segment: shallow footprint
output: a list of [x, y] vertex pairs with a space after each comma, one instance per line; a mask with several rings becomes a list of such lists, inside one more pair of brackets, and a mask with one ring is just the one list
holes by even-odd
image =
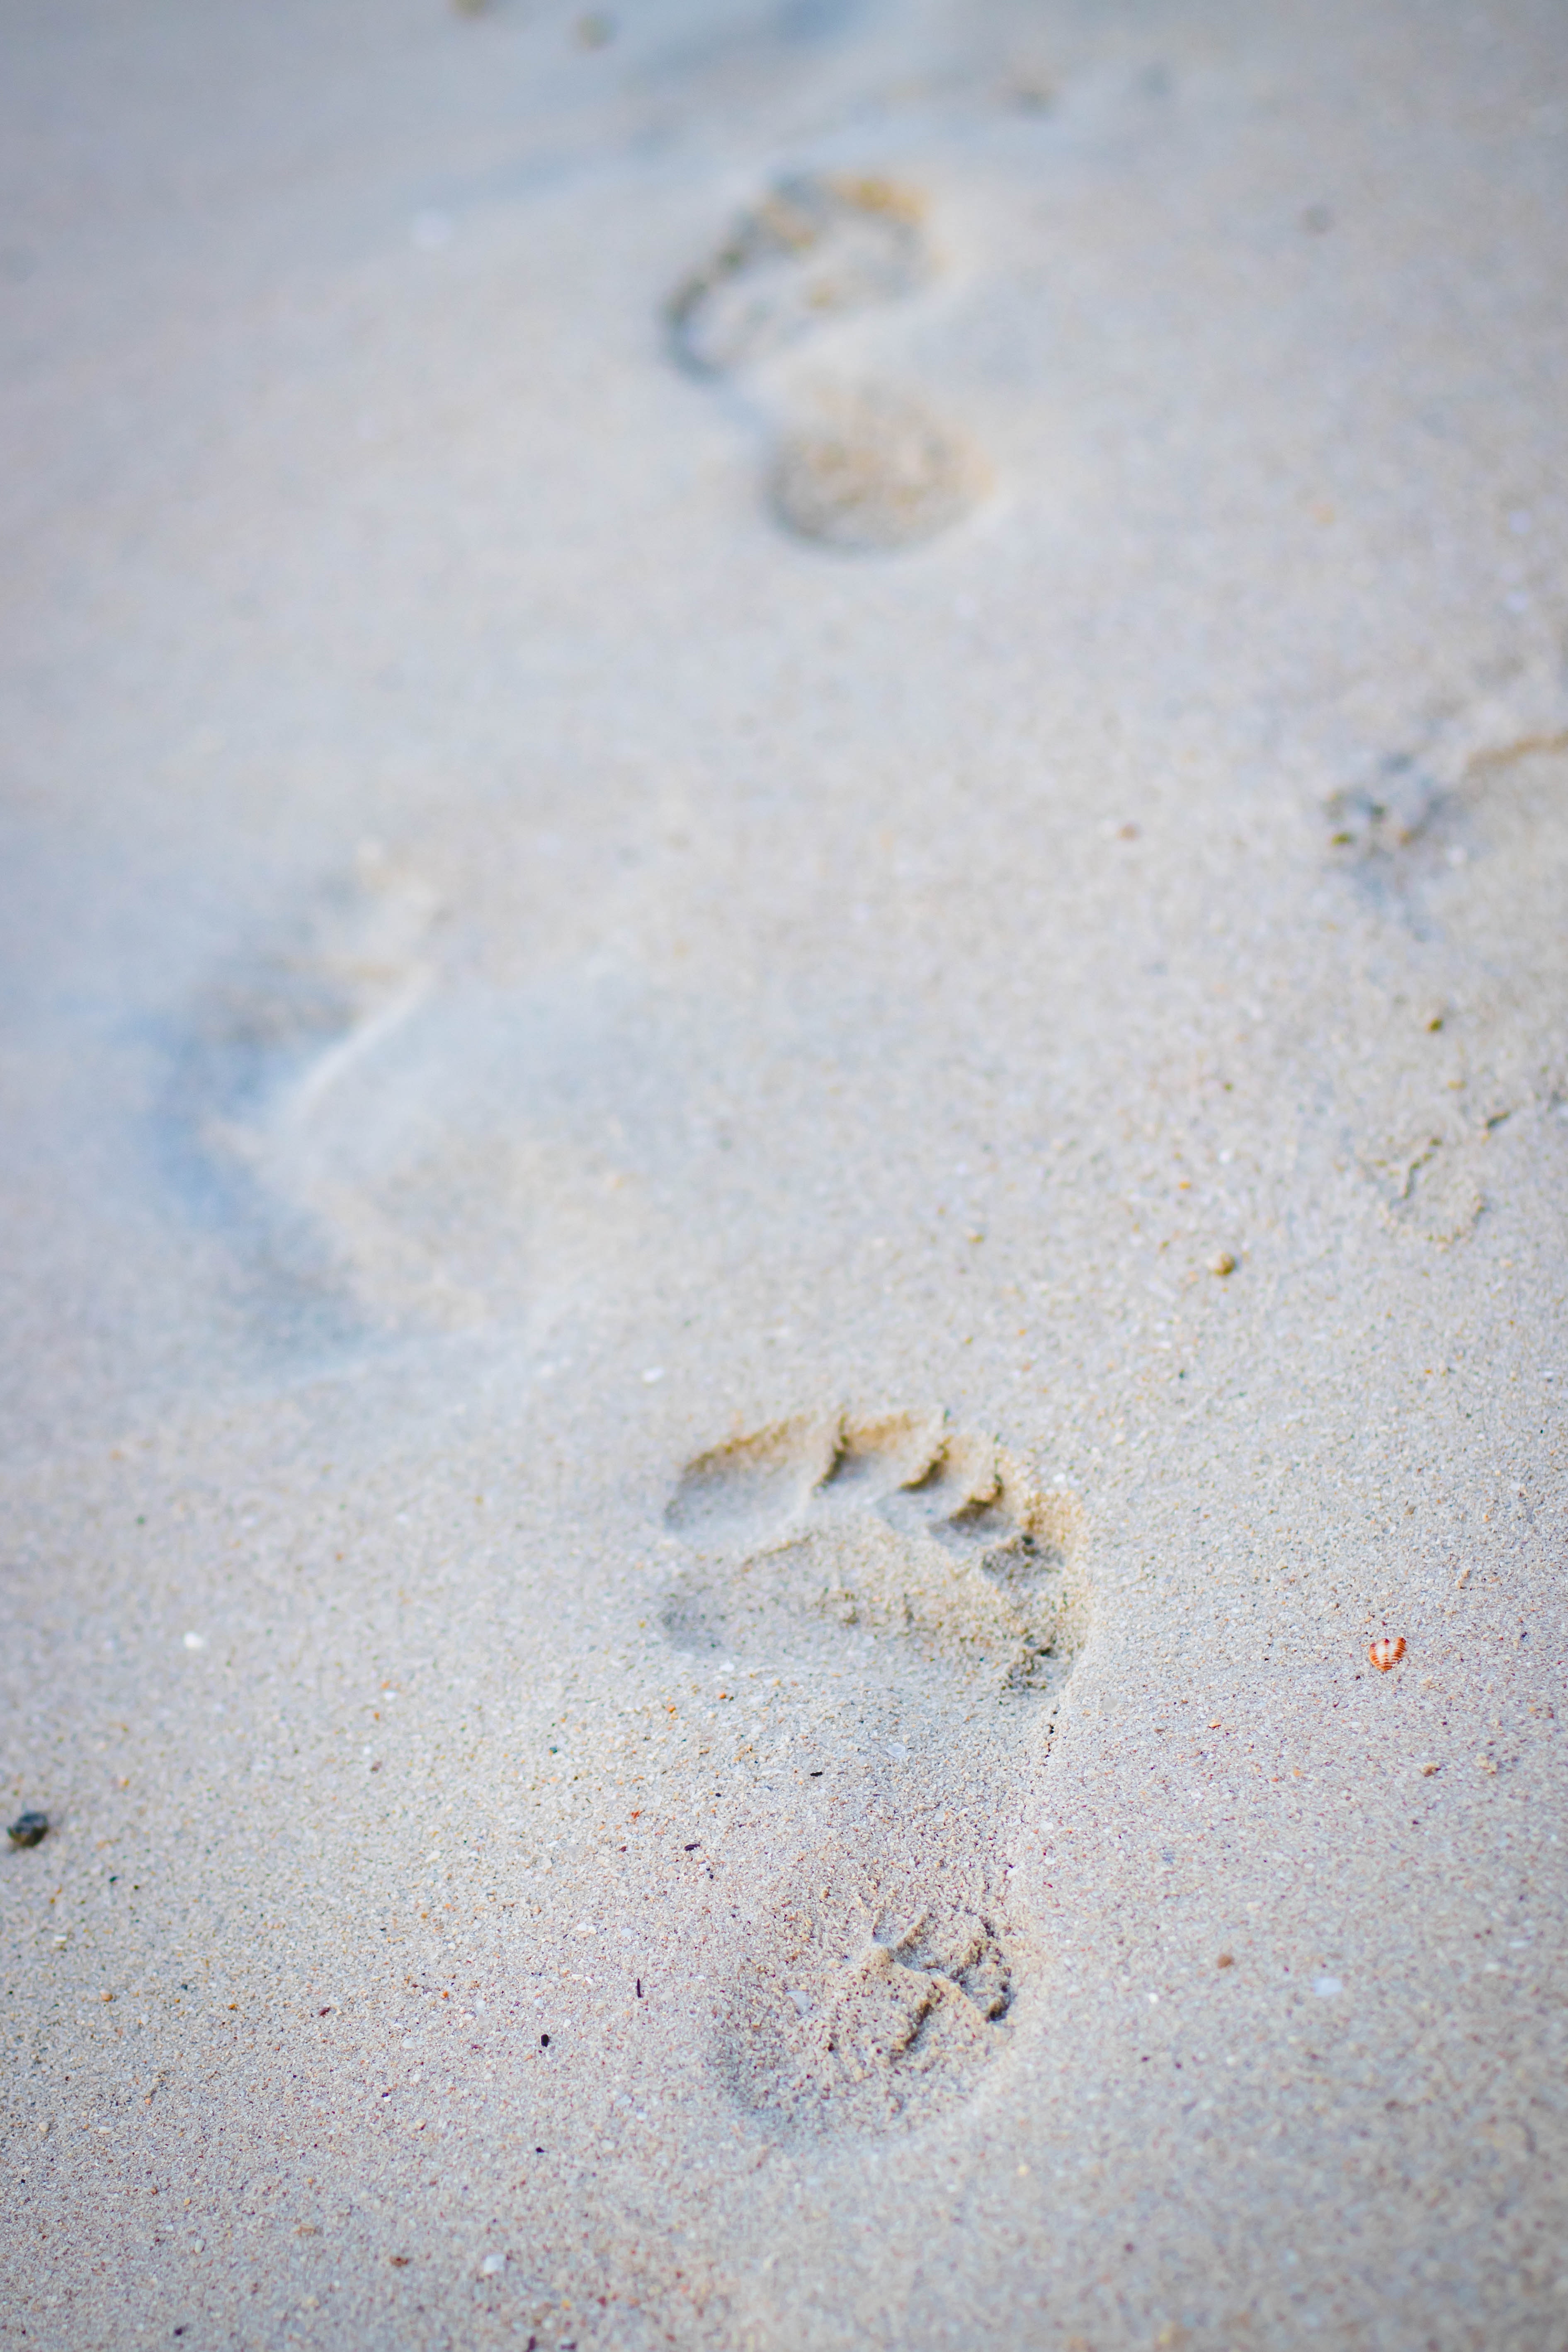
[[767, 1790], [772, 1849], [794, 1843], [797, 1856], [754, 1890], [752, 1927], [720, 2013], [718, 2063], [740, 2105], [774, 2131], [879, 2127], [965, 2094], [1011, 2042], [1035, 1972], [1033, 1937], [1005, 1901], [1003, 1838], [1043, 1754], [1043, 1735], [1085, 1632], [1084, 1587], [1074, 1564], [1079, 1515], [1069, 1497], [1040, 1494], [994, 1440], [951, 1430], [941, 1414], [805, 1417], [754, 1432], [696, 1458], [682, 1475], [666, 1516], [691, 1556], [665, 1594], [663, 1630], [689, 1659], [715, 1658], [755, 1710], [725, 1771]]
[[912, 401], [884, 392], [864, 388], [819, 402], [817, 415], [783, 436], [771, 482], [773, 504], [781, 520], [799, 536], [848, 551], [882, 553], [916, 546], [946, 531], [973, 509], [988, 487], [988, 469], [966, 437]]
[[780, 180], [757, 206], [742, 216], [715, 255], [679, 288], [666, 308], [674, 349], [683, 363], [700, 373], [722, 373], [757, 360], [798, 338], [827, 318], [848, 316], [912, 292], [931, 277], [932, 263], [923, 227], [923, 203], [916, 192], [880, 177], [800, 174]]
[[[695, 373], [719, 377], [747, 369], [823, 327], [913, 294], [934, 274], [919, 194], [888, 179], [827, 173], [784, 179], [740, 222], [715, 255], [679, 287], [666, 307], [666, 321], [677, 358]], [[772, 511], [795, 534], [825, 546], [862, 553], [895, 553], [933, 539], [967, 516], [989, 488], [989, 470], [967, 437], [906, 394], [863, 384], [785, 398], [786, 421], [778, 432], [769, 486]]]
[[1568, 1087], [1568, 1032], [1554, 1015], [1568, 989], [1562, 908], [1568, 890], [1568, 728], [1560, 690], [1549, 693], [1526, 677], [1515, 709], [1460, 717], [1417, 752], [1386, 756], [1366, 784], [1341, 791], [1329, 803], [1331, 852], [1363, 901], [1379, 918], [1394, 918], [1420, 1010], [1418, 1018], [1382, 1019], [1357, 1060], [1364, 1138], [1358, 1157], [1392, 1230], [1442, 1247], [1462, 1241], [1508, 1185], [1499, 1160], [1503, 1149], [1525, 1150], [1521, 1133], [1552, 1114]]

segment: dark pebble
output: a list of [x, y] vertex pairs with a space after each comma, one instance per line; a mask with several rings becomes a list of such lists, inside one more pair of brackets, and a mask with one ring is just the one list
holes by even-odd
[[33, 1847], [41, 1843], [48, 1829], [47, 1816], [39, 1811], [26, 1811], [9, 1825], [7, 1834], [13, 1845], [19, 1847]]

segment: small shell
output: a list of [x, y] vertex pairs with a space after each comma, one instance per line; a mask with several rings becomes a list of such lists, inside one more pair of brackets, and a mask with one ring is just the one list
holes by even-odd
[[1370, 1663], [1381, 1672], [1387, 1673], [1404, 1657], [1406, 1644], [1403, 1636], [1389, 1637], [1385, 1635], [1374, 1640], [1371, 1645], [1368, 1654]]
[[19, 1848], [35, 1846], [41, 1843], [48, 1829], [47, 1816], [39, 1811], [26, 1811], [8, 1826], [7, 1834], [12, 1844]]

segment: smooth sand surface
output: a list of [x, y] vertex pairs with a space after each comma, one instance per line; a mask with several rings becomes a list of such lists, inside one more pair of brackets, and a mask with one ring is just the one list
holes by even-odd
[[3, 2343], [44, 2347], [711, 2347], [717, 2352], [1560, 2350], [1568, 2341], [1563, 1694], [1568, 1120], [1567, 23], [1558, 0], [1110, 5], [632, 0], [624, 7], [4, 0], [5, 642], [4, 1768], [11, 1812], [47, 1811], [43, 1843], [0, 1850], [6, 2040]]

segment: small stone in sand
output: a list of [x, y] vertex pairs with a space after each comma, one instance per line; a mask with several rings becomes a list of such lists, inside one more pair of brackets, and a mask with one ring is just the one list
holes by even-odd
[[1388, 1673], [1405, 1655], [1406, 1644], [1403, 1636], [1391, 1637], [1383, 1636], [1373, 1641], [1368, 1651], [1369, 1662], [1382, 1673]]
[[13, 1845], [20, 1848], [36, 1846], [44, 1839], [48, 1828], [47, 1816], [40, 1811], [24, 1811], [8, 1828], [7, 1834]]
[[1231, 1968], [1234, 1964], [1234, 1957], [1229, 1951], [1220, 1953], [1216, 1960], [1216, 1967], [1222, 1969]]
[[1221, 1251], [1209, 1261], [1209, 1270], [1217, 1276], [1226, 1276], [1236, 1270], [1237, 1261], [1233, 1254], [1227, 1251]]

